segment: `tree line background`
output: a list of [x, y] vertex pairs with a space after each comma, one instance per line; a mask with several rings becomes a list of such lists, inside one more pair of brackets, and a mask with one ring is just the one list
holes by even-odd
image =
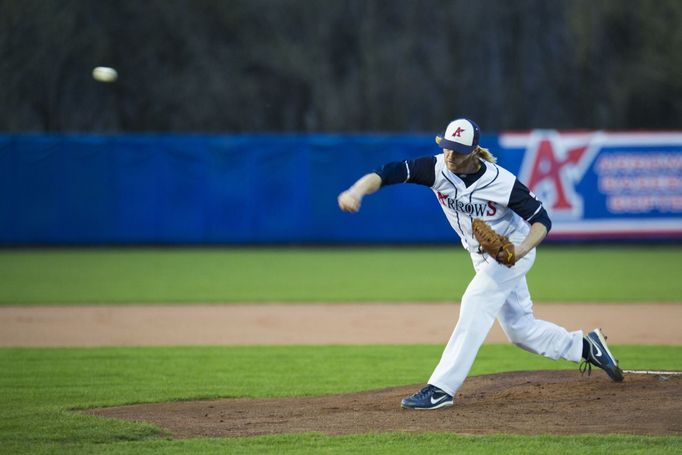
[[[408, 132], [439, 131], [453, 117], [466, 116], [476, 119], [484, 131], [537, 128], [680, 129], [682, 116], [682, 0], [283, 0], [0, 0], [0, 130], [7, 132], [45, 131], [56, 132], [353, 132], [357, 131]], [[97, 82], [90, 77], [93, 66], [116, 67], [120, 78], [114, 85]]]

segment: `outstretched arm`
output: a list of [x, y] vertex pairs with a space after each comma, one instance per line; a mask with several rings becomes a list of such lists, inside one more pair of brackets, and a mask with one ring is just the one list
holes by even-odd
[[376, 173], [369, 173], [359, 179], [348, 189], [339, 194], [338, 199], [339, 206], [342, 211], [355, 213], [359, 211], [362, 199], [366, 195], [376, 192], [381, 186], [382, 182], [382, 178]]
[[436, 157], [432, 156], [426, 156], [412, 160], [408, 160], [400, 162], [391, 162], [386, 164], [374, 172], [365, 175], [356, 182], [347, 190], [341, 193], [338, 197], [338, 204], [342, 211], [349, 212], [355, 212], [359, 211], [362, 199], [365, 195], [373, 193], [383, 186], [404, 183], [411, 183], [423, 185], [430, 187], [434, 184], [435, 178], [435, 169]]

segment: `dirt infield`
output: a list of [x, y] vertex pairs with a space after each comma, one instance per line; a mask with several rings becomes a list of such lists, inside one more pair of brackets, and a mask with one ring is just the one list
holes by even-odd
[[[311, 304], [241, 304], [143, 305], [43, 306], [0, 307], [0, 346], [137, 346], [317, 344], [395, 344], [426, 343], [445, 344], [457, 320], [460, 305], [441, 303], [423, 303]], [[602, 327], [613, 344], [682, 344], [682, 332], [679, 327], [682, 316], [682, 304], [539, 304], [535, 306], [535, 317], [554, 322], [572, 330]], [[486, 342], [508, 342], [502, 331], [496, 323]]]
[[93, 415], [151, 422], [169, 430], [175, 438], [204, 437], [249, 436], [284, 433], [320, 432], [334, 435], [371, 432], [452, 432], [462, 434], [557, 434], [612, 433], [650, 435], [682, 435], [682, 376], [627, 374], [623, 383], [613, 383], [602, 371], [596, 371], [588, 378], [575, 371], [533, 371], [469, 377], [457, 395], [454, 407], [431, 411], [402, 410], [399, 406], [400, 400], [418, 389], [419, 385], [332, 396], [276, 399], [229, 399], [137, 405], [89, 410]]
[[[275, 399], [233, 399], [136, 405], [86, 411], [95, 415], [151, 422], [169, 430], [175, 438], [203, 436], [242, 436], [313, 431], [334, 434], [397, 431], [436, 431], [469, 434], [505, 433], [522, 434], [625, 433], [651, 435], [682, 435], [682, 376], [627, 374], [625, 383], [613, 383], [598, 369], [588, 378], [575, 371], [509, 373], [468, 378], [458, 394], [455, 407], [431, 412], [400, 410], [400, 399], [416, 391], [420, 385], [340, 395]], [[445, 344], [457, 319], [459, 305], [434, 303], [374, 304], [273, 304], [90, 306], [0, 307], [0, 346], [141, 346], [174, 345], [427, 343]], [[654, 344], [682, 344], [679, 323], [682, 319], [682, 304], [554, 304], [535, 306], [536, 317], [558, 323], [570, 329], [604, 327], [611, 343]], [[506, 342], [506, 338], [496, 323], [486, 342]]]

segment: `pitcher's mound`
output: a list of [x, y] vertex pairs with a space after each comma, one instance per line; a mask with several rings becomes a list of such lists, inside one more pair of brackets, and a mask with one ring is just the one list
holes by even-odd
[[682, 376], [659, 374], [626, 374], [624, 383], [614, 383], [599, 369], [588, 378], [575, 371], [542, 371], [506, 373], [468, 378], [456, 397], [454, 406], [433, 411], [402, 410], [399, 401], [424, 385], [416, 385], [338, 395], [313, 397], [253, 399], [246, 398], [136, 405], [86, 411], [95, 415], [150, 422], [167, 429], [177, 438], [205, 436], [213, 437], [262, 435], [279, 433], [316, 432], [339, 434], [374, 432], [448, 432], [466, 434], [510, 433], [525, 434], [623, 433], [649, 435], [682, 435]]

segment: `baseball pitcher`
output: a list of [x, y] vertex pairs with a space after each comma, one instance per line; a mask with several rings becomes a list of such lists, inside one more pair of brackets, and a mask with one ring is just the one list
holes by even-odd
[[537, 245], [541, 243], [551, 228], [551, 221], [541, 202], [513, 174], [496, 164], [496, 160], [489, 151], [479, 145], [480, 129], [472, 120], [461, 118], [449, 123], [443, 135], [435, 138], [442, 151], [439, 155], [385, 164], [381, 168], [362, 177], [338, 196], [339, 207], [345, 212], [358, 212], [363, 198], [384, 186], [400, 183], [413, 183], [431, 188], [451, 226], [461, 238], [462, 245], [470, 254], [476, 273], [462, 297], [459, 318], [439, 363], [424, 388], [413, 395], [402, 400], [401, 407], [413, 409], [435, 409], [453, 405], [453, 398], [469, 372], [479, 349], [496, 318], [511, 342], [524, 349], [554, 359], [563, 358], [576, 363], [583, 359], [582, 372], [594, 365], [603, 369], [613, 381], [623, 381], [623, 373], [607, 346], [605, 337], [598, 328], [584, 336], [582, 331], [571, 332], [553, 323], [535, 319], [530, 295], [525, 276], [534, 263]]

